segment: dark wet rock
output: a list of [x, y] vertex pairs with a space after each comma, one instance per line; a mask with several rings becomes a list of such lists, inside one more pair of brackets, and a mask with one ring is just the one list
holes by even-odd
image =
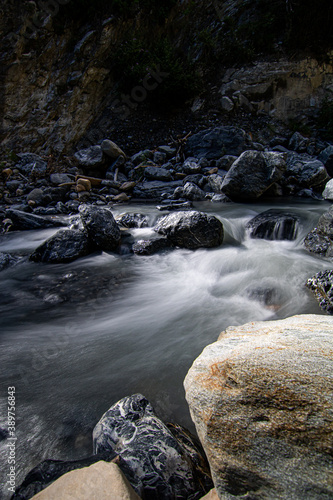
[[0, 271], [2, 271], [10, 267], [18, 262], [19, 258], [17, 257], [15, 257], [7, 253], [0, 252]]
[[257, 199], [261, 196], [275, 183], [281, 179], [286, 167], [284, 154], [271, 152], [263, 152], [250, 150], [245, 152], [235, 161], [223, 180], [222, 188], [222, 192], [228, 196], [232, 200], [247, 200], [249, 201]]
[[172, 211], [190, 209], [194, 206], [192, 204], [190, 201], [186, 201], [170, 200], [172, 201], [167, 200], [165, 204], [158, 205], [156, 208], [161, 211]]
[[152, 255], [160, 251], [171, 248], [173, 246], [170, 240], [166, 238], [156, 238], [158, 239], [139, 240], [133, 245], [132, 249], [134, 254], [141, 255]]
[[60, 213], [56, 207], [55, 206], [51, 206], [49, 207], [38, 207], [33, 210], [33, 212], [35, 215], [44, 216], [50, 216], [57, 215]]
[[112, 179], [103, 179], [101, 182], [101, 186], [110, 189], [115, 189], [119, 190], [121, 183], [117, 181], [114, 181], [113, 178], [115, 176], [112, 176]]
[[221, 169], [227, 171], [231, 168], [232, 164], [237, 160], [237, 156], [233, 155], [224, 155], [223, 157], [216, 161], [216, 165], [218, 169]]
[[146, 179], [151, 180], [165, 181], [167, 182], [172, 180], [173, 179], [171, 174], [170, 171], [162, 167], [151, 166], [147, 166], [144, 170], [144, 175]]
[[70, 200], [64, 204], [69, 214], [77, 213], [79, 209], [80, 205], [80, 202], [77, 200]]
[[167, 159], [167, 154], [163, 152], [159, 151], [155, 151], [153, 155], [153, 159], [154, 163], [159, 164], [161, 165], [165, 163]]
[[314, 276], [307, 280], [306, 285], [315, 295], [317, 299], [322, 310], [323, 310], [329, 314], [333, 315], [333, 270], [326, 270], [318, 273]]
[[22, 184], [22, 182], [17, 180], [11, 180], [6, 182], [6, 188], [11, 192], [16, 192], [16, 191]]
[[206, 193], [195, 184], [190, 182], [187, 182], [184, 186], [182, 190], [182, 194], [184, 198], [189, 200], [192, 201], [201, 201], [205, 199], [205, 197]]
[[168, 158], [173, 158], [171, 157], [175, 156], [177, 149], [168, 145], [163, 145], [158, 147], [158, 151], [159, 151], [166, 154]]
[[74, 156], [80, 165], [84, 167], [99, 167], [103, 162], [103, 152], [101, 146], [92, 146], [86, 149], [79, 150]]
[[252, 287], [245, 290], [247, 297], [250, 299], [258, 302], [270, 309], [277, 310], [282, 306], [285, 300], [283, 297], [282, 291], [270, 286], [261, 286], [253, 288]]
[[202, 168], [201, 164], [198, 162], [197, 158], [187, 158], [182, 165], [180, 169], [180, 171], [188, 175], [192, 175], [197, 174], [201, 172]]
[[143, 150], [137, 153], [131, 157], [131, 162], [135, 165], [139, 165], [139, 164], [148, 160], [151, 160], [153, 157], [153, 152], [147, 149], [145, 150]]
[[318, 160], [322, 162], [324, 165], [329, 176], [333, 178], [333, 146], [331, 145], [330, 145], [322, 151], [321, 152], [318, 157]]
[[116, 457], [116, 453], [109, 452], [106, 454], [95, 455], [84, 459], [73, 461], [51, 460], [45, 460], [32, 469], [27, 475], [21, 485], [16, 490], [10, 500], [28, 500], [51, 484], [53, 482], [66, 473], [76, 469], [87, 467], [101, 460], [109, 462]]
[[305, 152], [307, 148], [310, 139], [303, 136], [298, 132], [295, 132], [292, 136], [289, 141], [288, 148], [295, 151], [300, 152]]
[[251, 238], [255, 238], [271, 240], [296, 240], [297, 235], [299, 219], [296, 215], [281, 211], [277, 209], [272, 209], [267, 211], [263, 212], [252, 219], [246, 224], [246, 229], [249, 230]]
[[216, 193], [221, 193], [222, 191], [223, 177], [217, 174], [213, 174], [208, 176], [208, 180], [206, 188], [207, 191], [208, 187], [210, 191]]
[[182, 186], [182, 181], [172, 181], [168, 182], [156, 181], [146, 181], [137, 184], [133, 191], [133, 198], [144, 199], [158, 200], [164, 195], [172, 195], [176, 187]]
[[53, 185], [57, 186], [61, 184], [67, 183], [71, 183], [73, 180], [73, 175], [71, 178], [68, 174], [62, 173], [55, 173], [50, 175], [50, 180]]
[[19, 171], [26, 175], [35, 174], [42, 175], [46, 173], [47, 169], [47, 163], [39, 156], [33, 153], [18, 153], [19, 162], [15, 166]]
[[148, 227], [149, 225], [149, 220], [147, 216], [143, 214], [137, 213], [127, 213], [123, 214], [120, 214], [120, 215], [116, 217], [116, 223], [126, 228], [137, 228]]
[[223, 241], [224, 232], [222, 223], [214, 216], [193, 210], [186, 212], [176, 212], [165, 216], [158, 221], [154, 229], [157, 232], [169, 238], [174, 245], [181, 247], [190, 249], [215, 247], [220, 245]]
[[194, 174], [190, 175], [187, 175], [183, 180], [183, 185], [184, 185], [188, 182], [196, 184], [200, 189], [204, 189], [203, 188], [207, 182], [207, 177], [206, 177], [201, 174]]
[[304, 239], [304, 243], [305, 247], [309, 252], [314, 253], [326, 257], [333, 257], [333, 240], [326, 235], [319, 232], [317, 228], [315, 228], [307, 234], [306, 238]]
[[304, 245], [308, 251], [327, 257], [333, 257], [333, 204], [329, 210], [322, 215], [319, 219], [317, 226], [307, 235], [304, 241]]
[[70, 229], [71, 230], [61, 230], [47, 240], [41, 245], [30, 255], [29, 259], [34, 262], [53, 263], [63, 263], [70, 262], [87, 255], [91, 252], [91, 245], [87, 233], [83, 231]]
[[[184, 436], [178, 440], [175, 435], [180, 435], [176, 428], [172, 433], [168, 428], [156, 415], [152, 407], [146, 398], [139, 393], [130, 397], [126, 397], [111, 407], [103, 416], [93, 431], [94, 447], [94, 453], [116, 452], [121, 459], [120, 468], [124, 462], [136, 480], [136, 484], [131, 484], [140, 497], [152, 500], [166, 500], [171, 498], [196, 500], [202, 497], [211, 487], [211, 483], [205, 462], [194, 442]], [[192, 456], [198, 457], [193, 461]]]
[[43, 190], [42, 189], [34, 188], [27, 196], [27, 201], [33, 201], [37, 204], [41, 204], [43, 202], [44, 194]]
[[297, 189], [306, 188], [311, 188], [321, 192], [330, 178], [322, 162], [306, 154], [289, 153], [287, 156], [286, 165], [286, 170], [283, 177], [283, 185], [287, 186], [289, 185], [293, 186]]
[[222, 194], [215, 193], [211, 198], [211, 201], [214, 203], [230, 203], [231, 201], [226, 195]]
[[308, 189], [304, 188], [306, 189], [302, 189], [294, 194], [298, 197], [305, 198], [310, 198], [316, 200], [322, 201], [323, 200], [323, 196], [319, 193], [312, 190], [313, 189]]
[[120, 230], [110, 210], [106, 208], [85, 205], [80, 207], [80, 214], [83, 225], [88, 235], [90, 240], [97, 249], [107, 251], [111, 251], [117, 249], [120, 243], [121, 235]]
[[18, 210], [12, 209], [8, 209], [6, 212], [6, 218], [10, 219], [12, 222], [10, 230], [25, 230], [42, 229], [56, 227], [64, 226], [65, 225], [62, 221], [45, 218], [40, 216]]
[[202, 131], [190, 137], [187, 141], [185, 150], [187, 154], [200, 158], [204, 157], [208, 159], [218, 159], [227, 154], [237, 156], [250, 146], [250, 139], [244, 130], [235, 127], [227, 126], [222, 126]]

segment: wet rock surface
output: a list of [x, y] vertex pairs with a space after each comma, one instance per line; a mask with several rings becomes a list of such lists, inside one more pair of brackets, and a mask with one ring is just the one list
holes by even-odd
[[280, 153], [253, 151], [245, 151], [233, 164], [223, 180], [222, 188], [222, 192], [233, 201], [240, 200], [255, 200], [262, 196], [272, 185], [281, 179], [286, 167], [284, 155]]
[[215, 247], [222, 244], [224, 232], [222, 223], [214, 216], [195, 211], [189, 211], [187, 212], [179, 212], [173, 213], [164, 217], [158, 221], [154, 228], [155, 231], [165, 236], [175, 245], [184, 248], [193, 249], [205, 247], [206, 248]]
[[72, 229], [73, 230], [61, 230], [47, 240], [41, 245], [30, 255], [29, 259], [34, 262], [53, 263], [66, 263], [87, 255], [91, 252], [91, 244], [86, 232]]
[[133, 245], [132, 249], [135, 255], [151, 255], [163, 250], [172, 248], [173, 244], [166, 238], [156, 238], [158, 239], [143, 240], [139, 240]]
[[[183, 432], [181, 440], [176, 439], [174, 434], [179, 435], [177, 428], [171, 433], [168, 428], [156, 415], [150, 403], [140, 393], [119, 401], [106, 412], [96, 426], [93, 433], [95, 453], [116, 452], [125, 463], [136, 479], [136, 484], [132, 484], [135, 490], [142, 498], [159, 499], [179, 498], [184, 500], [189, 498], [198, 499], [210, 489], [209, 484], [211, 484], [203, 457], [189, 435], [185, 438]], [[199, 463], [201, 468], [196, 469]], [[195, 462], [190, 458], [195, 457]], [[191, 453], [187, 453], [190, 448]]]
[[299, 222], [299, 218], [292, 214], [277, 210], [272, 209], [267, 211], [263, 212], [252, 219], [246, 224], [246, 229], [249, 230], [251, 238], [258, 238], [270, 240], [292, 240], [296, 239], [297, 233], [297, 226]]
[[26, 230], [41, 229], [64, 226], [65, 224], [61, 221], [59, 219], [55, 220], [47, 218], [30, 213], [24, 212], [20, 210], [12, 209], [8, 209], [6, 212], [6, 218], [10, 219], [9, 228], [11, 230]]
[[306, 285], [315, 295], [317, 299], [322, 310], [323, 310], [329, 314], [333, 315], [333, 270], [327, 270], [318, 273], [312, 277], [307, 280]]
[[2, 271], [14, 265], [19, 261], [19, 257], [10, 255], [11, 254], [0, 252], [0, 271]]
[[304, 241], [305, 248], [312, 253], [315, 253], [322, 256], [331, 258], [333, 255], [333, 206], [331, 206], [329, 210], [322, 215], [319, 219], [317, 226], [313, 230], [309, 232]]
[[102, 207], [96, 207], [85, 205], [80, 208], [80, 216], [86, 231], [92, 244], [98, 249], [107, 251], [111, 251], [117, 249], [119, 245], [121, 237], [120, 230], [114, 218], [112, 213], [109, 209]]

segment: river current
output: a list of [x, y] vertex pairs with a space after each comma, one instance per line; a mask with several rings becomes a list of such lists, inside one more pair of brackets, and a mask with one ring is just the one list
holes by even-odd
[[[7, 402], [7, 387], [16, 387], [16, 481], [18, 486], [28, 471], [45, 458], [72, 460], [89, 456], [92, 452], [91, 430], [105, 411], [122, 397], [140, 392], [146, 395], [163, 421], [175, 421], [193, 431], [182, 383], [189, 367], [205, 346], [214, 341], [226, 327], [251, 321], [280, 319], [297, 314], [308, 313], [323, 314], [312, 294], [303, 284], [316, 272], [333, 267], [328, 260], [308, 253], [302, 245], [303, 238], [316, 224], [319, 217], [329, 206], [327, 202], [285, 201], [278, 204], [197, 204], [196, 208], [213, 213], [224, 223], [225, 239], [221, 247], [194, 251], [179, 249], [148, 257], [102, 253], [92, 255], [69, 264], [50, 265], [25, 262], [3, 271], [0, 276], [0, 300], [1, 322], [0, 347], [1, 383], [0, 406], [0, 428], [6, 428]], [[293, 241], [273, 241], [250, 239], [244, 225], [254, 216], [268, 209], [277, 207], [300, 216], [297, 239]], [[0, 237], [0, 251], [27, 255], [56, 230], [13, 232]], [[0, 481], [4, 498], [9, 498], [6, 484], [8, 469], [8, 439], [0, 440]], [[154, 206], [117, 207], [112, 213], [135, 212], [147, 213], [153, 219], [161, 215]], [[147, 238], [153, 231], [149, 228], [130, 230], [136, 239]]]

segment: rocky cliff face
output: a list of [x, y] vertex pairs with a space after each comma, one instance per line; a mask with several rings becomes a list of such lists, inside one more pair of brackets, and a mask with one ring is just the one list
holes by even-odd
[[229, 328], [221, 334], [218, 341], [207, 347], [195, 361], [185, 380], [186, 397], [189, 404], [192, 418], [209, 460], [216, 489], [221, 499], [229, 500], [240, 497], [257, 499], [270, 498], [279, 499], [330, 498], [333, 493], [330, 472], [332, 466], [333, 394], [333, 371], [332, 358], [333, 328], [331, 319], [323, 316], [303, 315], [278, 321], [258, 322]]
[[[174, 108], [179, 121], [178, 131], [182, 131], [185, 116], [192, 127], [199, 114], [215, 113], [220, 122], [231, 122], [236, 112], [263, 115], [287, 121], [291, 118], [305, 119], [316, 114], [321, 101], [332, 92], [332, 57], [303, 57], [297, 46], [292, 54], [285, 49], [287, 39], [295, 44], [289, 32], [292, 28], [298, 33], [298, 25], [290, 26], [298, 6], [281, 0], [269, 6], [264, 0], [248, 2], [208, 2], [203, 10], [199, 1], [171, 2], [169, 8], [156, 12], [143, 7], [150, 2], [140, 2], [138, 7], [120, 12], [113, 7], [124, 2], [110, 2], [110, 10], [101, 9], [97, 1], [89, 3], [97, 5], [90, 18], [82, 15], [85, 4], [83, 0], [53, 0], [38, 4], [32, 1], [5, 0], [1, 6], [0, 35], [1, 40], [0, 53], [1, 64], [0, 85], [1, 149], [54, 153], [69, 153], [84, 138], [85, 145], [94, 144], [109, 136], [118, 141], [122, 128], [128, 134], [133, 121], [138, 123], [136, 132], [146, 128], [148, 137], [154, 130], [154, 122], [162, 126], [156, 107]], [[153, 112], [145, 116], [145, 105], [155, 96]], [[327, 44], [322, 46], [321, 56], [327, 53]], [[71, 16], [65, 10], [71, 7]]]

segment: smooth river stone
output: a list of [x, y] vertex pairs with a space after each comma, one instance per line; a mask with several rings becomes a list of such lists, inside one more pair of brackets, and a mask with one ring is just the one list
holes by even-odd
[[145, 397], [139, 393], [121, 400], [110, 408], [102, 417], [94, 429], [93, 433], [94, 453], [116, 452], [122, 461], [120, 467], [124, 472], [124, 463], [135, 478], [138, 484], [132, 484], [137, 493], [144, 498], [152, 500], [159, 500], [176, 498], [180, 500], [191, 499], [195, 500], [201, 498], [212, 486], [211, 480], [205, 468], [205, 461], [196, 449], [192, 441], [187, 437], [186, 447], [183, 440], [177, 440], [174, 434], [156, 415], [151, 405]]

